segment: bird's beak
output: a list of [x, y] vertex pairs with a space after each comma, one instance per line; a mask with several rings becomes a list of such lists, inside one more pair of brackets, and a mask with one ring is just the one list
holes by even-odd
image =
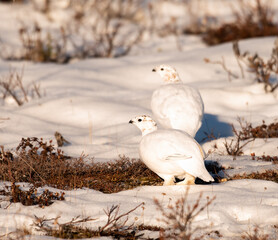
[[155, 67], [153, 70], [152, 68], [152, 72], [156, 72], [156, 71]]
[[129, 123], [132, 124], [133, 124], [133, 120], [130, 120]]

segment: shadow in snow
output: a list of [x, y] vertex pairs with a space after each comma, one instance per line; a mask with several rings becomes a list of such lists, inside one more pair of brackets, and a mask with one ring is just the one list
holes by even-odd
[[233, 136], [232, 128], [230, 124], [228, 123], [219, 121], [218, 117], [215, 115], [205, 113], [203, 119], [201, 128], [198, 131], [195, 137], [195, 139], [199, 142], [205, 142], [213, 139], [209, 139], [208, 136], [213, 134], [216, 138], [226, 137]]

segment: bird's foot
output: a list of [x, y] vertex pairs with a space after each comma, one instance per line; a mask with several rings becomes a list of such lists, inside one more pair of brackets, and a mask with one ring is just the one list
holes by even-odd
[[164, 178], [164, 181], [163, 186], [166, 186], [175, 185], [174, 178], [175, 177], [171, 177], [167, 178]]
[[177, 183], [176, 185], [194, 185], [195, 183], [195, 177], [191, 175], [187, 174], [186, 173], [185, 179], [182, 181]]

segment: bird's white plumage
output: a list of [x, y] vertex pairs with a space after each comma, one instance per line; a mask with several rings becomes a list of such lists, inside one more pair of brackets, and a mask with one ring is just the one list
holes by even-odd
[[169, 128], [178, 129], [186, 132], [193, 137], [194, 137], [199, 128], [201, 127], [204, 109], [204, 105], [200, 94], [198, 90], [187, 85], [182, 83], [177, 72], [173, 67], [166, 65], [160, 65], [152, 70], [156, 72], [161, 76], [164, 81], [164, 85], [160, 86], [157, 90], [154, 91], [152, 96], [151, 103], [152, 112], [159, 123], [165, 128]]
[[[189, 174], [190, 176], [197, 177], [208, 182], [214, 180], [205, 168], [202, 149], [200, 145], [189, 135], [183, 131], [172, 129], [167, 129], [157, 130], [156, 123], [148, 116], [143, 115], [134, 118], [129, 122], [136, 125], [142, 132], [143, 137], [140, 143], [139, 151], [141, 159], [148, 167], [162, 178], [163, 178], [166, 184], [173, 184], [174, 178], [177, 177], [185, 177]], [[143, 133], [147, 127], [148, 133]]]

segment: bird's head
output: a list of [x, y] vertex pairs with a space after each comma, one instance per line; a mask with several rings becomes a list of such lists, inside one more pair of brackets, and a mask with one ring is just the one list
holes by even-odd
[[131, 124], [133, 124], [138, 127], [141, 131], [143, 136], [147, 134], [157, 130], [157, 125], [155, 121], [150, 117], [146, 115], [140, 115], [135, 117], [128, 122]]
[[176, 83], [181, 82], [180, 78], [175, 68], [168, 65], [163, 65], [157, 66], [151, 71], [156, 72], [163, 78], [164, 83]]

